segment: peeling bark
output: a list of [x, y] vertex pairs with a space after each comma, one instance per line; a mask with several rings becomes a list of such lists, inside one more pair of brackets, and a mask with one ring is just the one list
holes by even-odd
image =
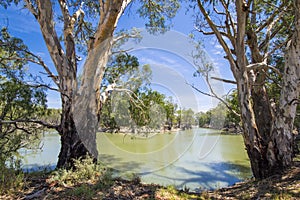
[[294, 128], [293, 125], [296, 114], [297, 102], [295, 100], [299, 99], [300, 91], [300, 25], [300, 0], [296, 0], [294, 3], [295, 11], [295, 31], [292, 37], [292, 39], [287, 49], [285, 60], [285, 65], [283, 77], [283, 84], [280, 97], [279, 107], [274, 124], [271, 134], [272, 138], [272, 144], [269, 145], [269, 149], [273, 151], [274, 155], [270, 155], [269, 159], [276, 159], [275, 167], [284, 168], [291, 166], [293, 161], [294, 145], [294, 137], [292, 132]]
[[[299, 98], [300, 82], [300, 61], [299, 57], [300, 45], [300, 19], [299, 14], [300, 0], [295, 0], [296, 26], [297, 28], [295, 32], [290, 46], [287, 52], [284, 75], [283, 76], [283, 84], [279, 106], [275, 113], [272, 107], [265, 85], [267, 67], [267, 58], [274, 49], [278, 49], [278, 45], [268, 52], [270, 37], [274, 37], [278, 30], [274, 31], [270, 36], [270, 32], [274, 24], [274, 19], [282, 17], [284, 11], [275, 10], [273, 15], [260, 27], [262, 32], [264, 27], [268, 27], [267, 41], [262, 43], [265, 49], [260, 49], [256, 30], [252, 30], [252, 23], [256, 23], [255, 8], [254, 1], [249, 1], [254, 5], [247, 5], [246, 1], [240, 0], [235, 0], [236, 16], [236, 25], [237, 31], [227, 30], [227, 34], [234, 34], [227, 36], [233, 48], [232, 52], [222, 36], [223, 29], [219, 30], [218, 27], [228, 27], [225, 22], [225, 26], [215, 25], [204, 8], [202, 1], [197, 0], [198, 6], [208, 24], [226, 53], [226, 57], [229, 61], [231, 69], [236, 80], [243, 128], [243, 138], [250, 161], [254, 177], [259, 179], [268, 177], [284, 170], [288, 167], [292, 165], [293, 153], [293, 124], [296, 113], [296, 105], [295, 100]], [[246, 47], [250, 50], [252, 60], [248, 61], [246, 57]], [[282, 5], [288, 6], [288, 2], [282, 2]], [[225, 11], [228, 8], [224, 7]], [[249, 6], [251, 6], [252, 13]]]
[[94, 38], [89, 41], [89, 49], [84, 71], [82, 83], [78, 89], [77, 76], [76, 52], [74, 36], [74, 24], [80, 14], [80, 10], [71, 17], [65, 0], [58, 0], [64, 23], [63, 32], [64, 38], [63, 47], [59, 39], [55, 28], [53, 16], [52, 4], [51, 0], [37, 0], [35, 8], [30, 0], [24, 0], [28, 9], [34, 15], [38, 22], [47, 47], [58, 74], [57, 83], [61, 94], [62, 108], [61, 122], [57, 129], [61, 137], [61, 149], [57, 166], [58, 168], [65, 167], [72, 167], [73, 159], [77, 159], [88, 154], [97, 159], [96, 133], [98, 126], [98, 113], [101, 108], [100, 97], [100, 86], [110, 52], [112, 41], [113, 32], [120, 16], [130, 0], [126, 0], [100, 1], [100, 20]]

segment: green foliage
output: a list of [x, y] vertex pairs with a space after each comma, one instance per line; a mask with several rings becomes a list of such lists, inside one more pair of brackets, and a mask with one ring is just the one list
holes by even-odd
[[20, 169], [20, 164], [19, 160], [10, 160], [10, 164], [9, 166], [3, 162], [0, 162], [0, 195], [19, 191], [22, 187], [24, 183], [24, 175], [22, 171]]
[[141, 90], [145, 89], [149, 84], [152, 76], [152, 72], [150, 66], [146, 65], [140, 66], [139, 61], [138, 63], [138, 58], [127, 53], [122, 53], [112, 56], [105, 71], [101, 90], [105, 90], [108, 85], [115, 83], [119, 88], [128, 89], [132, 91]]
[[51, 108], [47, 108], [44, 112], [44, 114], [40, 116], [40, 119], [50, 124], [59, 124], [60, 122], [61, 114], [62, 110], [60, 109]]
[[109, 178], [110, 176], [111, 178], [111, 171], [105, 168], [102, 164], [98, 163], [94, 163], [93, 158], [86, 156], [85, 158], [81, 158], [77, 160], [74, 160], [74, 169], [66, 170], [68, 169], [59, 169], [53, 172], [49, 179], [50, 182], [56, 182], [60, 185], [64, 186], [65, 185], [74, 185], [87, 182], [90, 181], [94, 182], [99, 180], [103, 182], [107, 182]]
[[106, 69], [104, 76], [104, 80], [110, 84], [116, 82], [121, 81], [122, 76], [126, 76], [125, 75], [129, 76], [135, 73], [138, 69], [139, 65], [138, 58], [127, 53], [122, 53], [118, 54], [114, 57], [111, 58], [111, 61]]
[[82, 199], [93, 199], [93, 196], [94, 198], [96, 192], [90, 185], [86, 184], [82, 184], [82, 185], [76, 187], [71, 190], [68, 190], [66, 193], [67, 196], [73, 196], [77, 198], [75, 199], [79, 198]]
[[32, 147], [33, 142], [39, 135], [38, 130], [42, 127], [36, 124], [30, 123], [27, 121], [29, 120], [35, 119], [44, 114], [46, 107], [46, 97], [45, 90], [41, 87], [36, 87], [29, 84], [33, 82], [35, 83], [40, 79], [30, 74], [26, 68], [27, 60], [31, 58], [27, 52], [27, 48], [20, 39], [11, 37], [5, 28], [1, 30], [0, 39], [0, 161], [1, 171], [7, 173], [11, 170], [12, 176], [8, 176], [10, 180], [6, 181], [9, 186], [12, 182], [18, 183], [19, 177], [18, 173], [13, 171], [19, 169], [18, 150], [23, 147]]
[[210, 123], [211, 118], [211, 114], [210, 111], [206, 111], [208, 112], [200, 112], [196, 114], [196, 118], [198, 122], [198, 126], [201, 127], [208, 127]]
[[[140, 66], [137, 58], [136, 57], [126, 53], [121, 53], [112, 57], [105, 72], [101, 88], [103, 92], [109, 85], [116, 84], [117, 86], [116, 90], [105, 103], [102, 109], [100, 120], [100, 125], [107, 128], [111, 130], [118, 129], [118, 126], [125, 126], [130, 124], [130, 116], [127, 110], [131, 106], [136, 106], [141, 103], [137, 99], [137, 97], [141, 91], [147, 90], [147, 86], [149, 85], [152, 73], [150, 68], [148, 65]], [[116, 119], [118, 119], [118, 123], [116, 123]]]
[[117, 87], [105, 104], [102, 109], [101, 118], [101, 126], [113, 130], [119, 129], [122, 126], [129, 127], [133, 130], [137, 127], [141, 127], [145, 126], [150, 129], [160, 129], [166, 121], [171, 127], [176, 116], [175, 115], [176, 106], [172, 101], [172, 99], [167, 100], [164, 95], [150, 89], [149, 87], [152, 73], [149, 65], [140, 66], [137, 58], [126, 53], [123, 53], [113, 56], [105, 72], [102, 89], [104, 90], [111, 84], [116, 83]]
[[150, 90], [150, 88], [147, 92], [143, 93], [140, 94], [139, 97], [144, 106], [142, 107], [131, 104], [130, 108], [129, 108], [131, 112], [131, 116], [135, 122], [138, 126], [146, 126], [150, 128], [151, 129], [159, 129], [163, 124], [166, 119], [164, 108], [164, 102], [165, 96], [156, 91]]
[[[228, 104], [236, 113], [240, 113], [238, 98], [238, 95], [236, 90], [235, 90], [228, 96], [226, 100]], [[226, 125], [232, 124], [236, 125], [240, 124], [240, 117], [235, 114], [229, 110], [228, 110], [226, 114], [225, 126]]]
[[74, 160], [74, 170], [59, 169], [53, 172], [50, 176], [48, 180], [50, 184], [54, 183], [60, 186], [76, 186], [66, 192], [67, 197], [73, 196], [77, 198], [91, 199], [95, 196], [97, 191], [101, 191], [106, 189], [113, 185], [114, 181], [112, 175], [112, 170], [106, 168], [100, 163], [95, 163], [91, 157], [87, 156], [82, 159]]
[[[240, 117], [239, 117], [230, 110], [222, 103], [220, 102], [216, 107], [211, 109], [206, 112], [200, 112], [196, 114], [196, 117], [199, 127], [208, 127], [212, 128], [221, 129], [225, 127], [235, 126], [233, 127], [239, 126], [240, 122]], [[230, 94], [228, 98], [226, 100], [228, 105], [238, 113], [239, 113], [239, 108], [237, 96], [237, 92], [235, 90], [234, 92]]]
[[146, 27], [149, 32], [152, 33], [163, 33], [167, 31], [170, 28], [171, 24], [167, 24], [167, 19], [173, 18], [175, 15], [180, 6], [179, 1], [177, 0], [150, 0], [148, 1], [142, 1], [142, 5], [138, 11], [141, 17], [146, 18], [148, 18], [148, 22], [146, 23]]

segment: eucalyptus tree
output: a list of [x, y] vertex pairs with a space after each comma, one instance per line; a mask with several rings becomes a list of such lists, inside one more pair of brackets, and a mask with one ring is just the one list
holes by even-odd
[[[150, 66], [146, 65], [140, 66], [140, 64], [137, 57], [134, 56], [127, 53], [122, 52], [112, 56], [106, 68], [101, 87], [102, 93], [102, 97], [107, 99], [103, 105], [100, 117], [100, 122], [103, 128], [106, 128], [112, 131], [116, 130], [120, 128], [120, 126], [129, 126], [130, 116], [132, 119], [139, 118], [140, 123], [143, 119], [140, 114], [137, 118], [135, 115], [129, 114], [129, 108], [131, 106], [131, 111], [136, 110], [143, 112], [142, 99], [138, 99], [141, 95], [141, 93], [146, 92], [149, 88], [150, 81], [152, 76], [152, 72]], [[111, 95], [105, 95], [108, 91]], [[128, 104], [128, 109], [126, 108], [126, 104]], [[128, 112], [124, 113], [126, 109]]]
[[[114, 32], [120, 18], [131, 2], [130, 0], [111, 0], [107, 1], [87, 0], [24, 0], [22, 1], [16, 0], [1, 1], [1, 5], [6, 7], [13, 3], [24, 5], [34, 17], [40, 26], [40, 30], [42, 34], [55, 68], [53, 72], [40, 58], [39, 62], [51, 78], [59, 90], [62, 104], [62, 112], [61, 121], [57, 129], [61, 137], [61, 149], [58, 162], [56, 167], [68, 167], [72, 163], [72, 159], [84, 156], [88, 153], [96, 159], [97, 157], [96, 134], [102, 103], [100, 97], [101, 92], [100, 88], [106, 64], [110, 55], [112, 46], [117, 38], [113, 38]], [[179, 6], [178, 2], [174, 0], [161, 1], [157, 0], [149, 0], [147, 1], [137, 1], [140, 6], [138, 13], [141, 17], [149, 19], [146, 26], [150, 32], [154, 33], [163, 32], [168, 28], [170, 24], [167, 19], [174, 16]], [[78, 85], [77, 73], [79, 49], [86, 53], [86, 59], [82, 76]]]
[[[282, 0], [284, 1], [235, 0], [204, 1], [196, 0], [194, 6], [198, 13], [196, 17], [196, 29], [204, 35], [214, 35], [224, 51], [225, 57], [228, 61], [235, 80], [237, 88], [242, 123], [244, 132], [243, 133], [244, 141], [251, 164], [252, 170], [255, 178], [264, 178], [283, 170], [292, 165], [293, 161], [293, 123], [295, 118], [297, 102], [299, 102], [300, 82], [299, 38], [299, 10], [300, 0], [290, 1]], [[272, 103], [267, 91], [266, 83], [267, 78], [271, 71], [282, 77], [280, 97], [276, 104]], [[271, 65], [270, 61], [273, 55], [282, 55], [285, 53], [284, 69], [281, 71]]]

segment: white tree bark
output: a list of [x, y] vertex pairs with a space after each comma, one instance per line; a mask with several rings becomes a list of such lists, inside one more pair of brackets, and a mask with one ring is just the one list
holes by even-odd
[[[292, 164], [293, 150], [293, 137], [292, 133], [294, 120], [296, 112], [296, 103], [299, 102], [299, 91], [300, 87], [299, 83], [300, 77], [299, 72], [300, 68], [299, 49], [299, 34], [300, 24], [298, 20], [296, 24], [297, 30], [294, 35], [291, 45], [287, 53], [286, 62], [283, 80], [283, 86], [281, 94], [279, 111], [275, 116], [272, 111], [271, 104], [265, 86], [266, 72], [268, 68], [267, 59], [270, 53], [281, 47], [284, 43], [280, 44], [267, 52], [267, 48], [271, 39], [275, 37], [278, 30], [273, 30], [272, 34], [269, 33], [273, 29], [275, 22], [283, 16], [283, 11], [278, 9], [265, 22], [260, 25], [257, 30], [253, 30], [251, 24], [256, 23], [255, 2], [240, 0], [235, 1], [236, 16], [230, 15], [228, 5], [222, 3], [225, 13], [227, 22], [223, 25], [212, 21], [205, 9], [202, 2], [198, 0], [198, 6], [209, 26], [223, 48], [236, 81], [242, 121], [244, 131], [243, 135], [245, 144], [250, 161], [253, 173], [256, 178], [264, 178], [284, 169]], [[267, 27], [266, 40], [259, 45], [258, 38], [256, 34]], [[296, 13], [296, 19], [299, 20], [299, 0], [297, 0], [295, 5]], [[246, 47], [251, 54], [251, 58], [249, 62], [246, 57]], [[232, 51], [229, 47], [223, 37], [227, 37], [231, 43]], [[288, 2], [282, 2], [282, 6], [288, 6]], [[219, 27], [225, 27], [227, 31], [217, 28]], [[254, 3], [248, 6], [247, 2]]]
[[272, 133], [273, 145], [271, 142], [269, 145], [269, 149], [274, 149], [274, 143], [277, 148], [273, 155], [271, 152], [269, 158], [271, 161], [274, 157], [282, 163], [283, 167], [289, 166], [292, 161], [293, 143], [294, 137], [292, 132], [294, 128], [293, 126], [296, 113], [296, 108], [299, 103], [300, 87], [300, 21], [300, 0], [295, 0], [294, 4], [295, 12], [295, 30], [293, 34], [292, 39], [287, 48], [285, 59], [285, 66], [283, 76], [283, 83], [280, 97], [279, 108], [275, 119], [273, 128]]

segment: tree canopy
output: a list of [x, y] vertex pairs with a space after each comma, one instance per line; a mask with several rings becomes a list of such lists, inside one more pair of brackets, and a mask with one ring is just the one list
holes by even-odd
[[34, 139], [39, 137], [38, 131], [45, 126], [42, 126], [43, 122], [39, 120], [41, 116], [45, 114], [46, 108], [46, 91], [45, 86], [38, 77], [31, 74], [27, 71], [28, 60], [32, 59], [30, 54], [27, 52], [27, 48], [20, 39], [10, 36], [6, 28], [2, 28], [0, 35], [0, 166], [5, 168], [6, 163], [10, 161], [14, 162], [19, 149], [23, 147], [32, 147]]

